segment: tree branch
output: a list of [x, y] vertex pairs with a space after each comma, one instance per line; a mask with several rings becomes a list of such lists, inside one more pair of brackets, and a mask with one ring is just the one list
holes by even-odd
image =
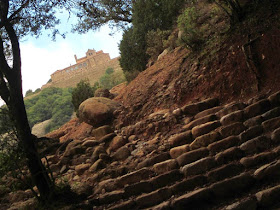
[[[5, 27], [5, 28], [10, 39], [12, 45], [13, 63], [13, 70], [16, 71], [17, 76], [21, 76], [21, 61], [20, 50], [18, 38], [14, 29], [13, 28], [12, 24], [10, 22], [6, 22]], [[8, 79], [9, 81], [9, 78]]]
[[3, 40], [1, 36], [0, 37], [0, 66], [1, 70], [0, 71], [6, 76], [8, 76], [10, 68], [7, 62], [4, 52], [5, 52], [4, 49]]

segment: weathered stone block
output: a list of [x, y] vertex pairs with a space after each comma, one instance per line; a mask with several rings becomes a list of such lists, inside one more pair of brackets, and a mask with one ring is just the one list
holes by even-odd
[[270, 147], [271, 141], [271, 140], [264, 136], [259, 136], [244, 143], [240, 145], [240, 149], [246, 153], [247, 154], [253, 154], [257, 152], [263, 151], [268, 148]]
[[103, 205], [103, 204], [107, 204], [115, 202], [121, 199], [122, 199], [123, 195], [124, 195], [124, 191], [122, 190], [116, 190], [118, 191], [114, 191], [104, 194], [105, 195], [100, 195], [98, 199], [100, 204]]
[[196, 138], [190, 145], [190, 149], [192, 150], [197, 149], [202, 147], [206, 147], [210, 144], [220, 139], [220, 135], [219, 132], [215, 131], [212, 131], [212, 132], [205, 134]]
[[234, 146], [237, 146], [239, 142], [240, 141], [238, 137], [234, 136], [230, 136], [224, 139], [213, 143], [209, 145], [208, 145], [207, 149], [208, 148], [211, 154], [216, 154], [216, 153]]
[[275, 143], [279, 143], [280, 141], [280, 128], [279, 128], [275, 130], [274, 130], [272, 134], [271, 133], [271, 138], [274, 144]]
[[242, 143], [243, 143], [262, 134], [263, 133], [263, 129], [262, 126], [258, 125], [253, 127], [252, 127], [243, 132], [239, 135], [241, 142]]
[[233, 148], [230, 148], [217, 154], [215, 157], [216, 160], [218, 164], [223, 164], [228, 162], [231, 161], [239, 159], [242, 157], [243, 157], [244, 153], [243, 152], [240, 148], [236, 147], [231, 147]]
[[244, 200], [238, 201], [226, 207], [225, 210], [256, 210], [257, 208], [257, 201], [256, 197], [252, 197], [248, 198]]
[[141, 208], [149, 207], [157, 204], [163, 201], [163, 199], [158, 191], [156, 191], [146, 194], [144, 194], [140, 196], [138, 196], [135, 200], [138, 206]]
[[167, 160], [163, 162], [158, 163], [153, 166], [153, 170], [158, 174], [165, 173], [163, 172], [169, 171], [175, 169], [179, 168], [178, 167], [178, 164], [176, 160], [174, 159], [169, 159], [171, 160]]
[[125, 197], [128, 197], [126, 198], [133, 196], [133, 195], [137, 195], [143, 193], [148, 193], [152, 191], [153, 191], [153, 186], [150, 182], [146, 181], [142, 181], [131, 185], [126, 186], [124, 190], [125, 190]]
[[201, 175], [197, 175], [197, 176], [192, 177], [188, 179], [185, 179], [171, 186], [171, 188], [170, 188], [173, 194], [178, 194], [178, 193], [192, 190], [199, 186], [202, 186], [207, 183], [207, 178], [205, 176]]
[[208, 122], [214, 121], [218, 119], [217, 118], [216, 115], [209, 115], [201, 118], [195, 119], [197, 120], [192, 121], [186, 125], [182, 127], [185, 128], [183, 129], [189, 130], [196, 126], [207, 123]]
[[155, 189], [157, 189], [161, 187], [163, 187], [170, 184], [171, 183], [179, 180], [183, 178], [183, 176], [178, 169], [176, 169], [171, 171], [170, 171], [153, 178], [150, 181], [152, 185]]
[[268, 208], [268, 207], [273, 205], [279, 202], [280, 189], [280, 185], [279, 185], [272, 187], [268, 189], [261, 191], [257, 193], [256, 192], [256, 196], [258, 203], [261, 207], [265, 207]]
[[186, 153], [180, 156], [176, 159], [179, 165], [179, 166], [183, 166], [192, 162], [196, 161], [201, 158], [203, 158], [207, 156], [208, 156], [209, 152], [207, 148], [199, 148], [201, 149], [194, 150]]
[[244, 113], [246, 117], [247, 118], [251, 118], [263, 113], [270, 109], [271, 105], [269, 101], [270, 100], [264, 99], [262, 100], [261, 100], [249, 106], [248, 106], [244, 109]]
[[227, 178], [237, 175], [243, 171], [243, 166], [241, 164], [231, 163], [227, 165], [224, 165], [211, 171], [207, 174], [208, 179], [210, 182], [214, 182], [226, 179]]
[[246, 128], [243, 124], [244, 123], [238, 122], [221, 128], [220, 131], [221, 135], [225, 138], [229, 136], [233, 136], [238, 135], [243, 131], [247, 129]]
[[279, 106], [280, 104], [280, 91], [277, 92], [268, 97], [268, 99], [273, 106]]
[[189, 164], [185, 165], [181, 170], [184, 174], [187, 178], [187, 176], [196, 175], [203, 173], [216, 166], [215, 158], [211, 157], [207, 157], [202, 159], [201, 159]]
[[199, 105], [197, 104], [189, 104], [182, 107], [182, 112], [185, 114], [195, 115], [196, 114], [199, 112]]
[[257, 154], [253, 156], [247, 157], [242, 158], [239, 162], [247, 168], [248, 168], [261, 164], [266, 163], [273, 160], [276, 156], [276, 153], [272, 152], [262, 152], [264, 153]]
[[130, 209], [134, 209], [134, 208], [136, 204], [134, 200], [127, 200], [129, 201], [125, 201], [119, 204], [113, 206], [107, 209], [110, 210], [119, 210]]
[[219, 198], [229, 197], [237, 193], [240, 193], [247, 189], [254, 184], [254, 178], [249, 174], [251, 173], [244, 173], [237, 176], [218, 182], [210, 186], [210, 188], [216, 197]]
[[141, 168], [150, 166], [160, 162], [162, 162], [166, 160], [170, 159], [170, 157], [169, 152], [165, 152], [163, 153], [162, 153], [158, 155], [157, 155], [154, 157], [146, 159], [138, 164], [138, 168], [140, 169]]
[[199, 209], [201, 205], [207, 205], [207, 200], [208, 202], [211, 196], [211, 192], [209, 188], [201, 188], [183, 195], [179, 197], [174, 199], [171, 204], [172, 209], [182, 209], [187, 206], [189, 210], [190, 209]]
[[169, 144], [170, 142], [171, 147], [179, 146], [182, 145], [190, 143], [192, 140], [192, 136], [191, 131], [187, 131], [182, 133], [181, 133], [171, 136], [168, 140]]
[[254, 176], [258, 179], [260, 180], [263, 179], [273, 178], [280, 175], [280, 160], [277, 160], [273, 162], [265, 165], [259, 168], [254, 172]]
[[171, 158], [175, 159], [176, 158], [183, 154], [184, 153], [189, 151], [190, 149], [188, 144], [187, 144], [185, 145], [184, 145], [172, 148], [170, 151], [170, 154]]
[[198, 114], [195, 115], [194, 119], [197, 119], [202, 118], [208, 115], [212, 115], [216, 113], [222, 109], [222, 106], [217, 106], [219, 107], [214, 107], [203, 111], [198, 113]]
[[117, 186], [122, 187], [127, 184], [129, 185], [134, 183], [142, 181], [150, 177], [153, 173], [152, 171], [146, 168], [143, 168], [138, 170], [122, 176], [117, 179], [116, 182]]
[[259, 116], [254, 117], [247, 120], [243, 123], [245, 126], [249, 128], [249, 127], [253, 127], [258, 125], [262, 125], [260, 124], [262, 123], [264, 119], [263, 120], [262, 116], [259, 115]]
[[229, 125], [236, 122], [242, 122], [243, 120], [243, 110], [238, 110], [240, 111], [236, 111], [224, 116], [220, 119], [221, 124], [225, 126], [225, 125]]
[[275, 130], [275, 129], [280, 127], [280, 117], [275, 117], [277, 118], [273, 118], [269, 120], [264, 121], [262, 124], [263, 127], [265, 131], [270, 131]]
[[221, 125], [219, 121], [212, 121], [214, 122], [210, 122], [200, 125], [196, 126], [193, 128], [192, 129], [192, 134], [194, 138], [198, 138], [197, 137], [210, 132], [214, 130], [220, 126]]
[[265, 113], [260, 116], [262, 116], [264, 120], [268, 120], [272, 118], [274, 118], [280, 116], [280, 107], [277, 107], [273, 109], [268, 111], [268, 112]]
[[222, 117], [231, 113], [239, 110], [243, 110], [246, 107], [244, 103], [242, 103], [236, 102], [238, 103], [234, 103], [227, 105], [221, 110], [216, 114], [219, 118], [223, 118]]

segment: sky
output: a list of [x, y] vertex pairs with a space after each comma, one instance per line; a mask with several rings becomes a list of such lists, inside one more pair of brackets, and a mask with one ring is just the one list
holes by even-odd
[[[52, 41], [51, 37], [47, 36], [47, 32], [43, 31], [41, 36], [37, 38], [29, 36], [21, 40], [20, 39], [20, 44], [22, 64], [22, 77], [23, 95], [25, 95], [26, 91], [30, 89], [34, 91], [38, 88], [47, 83], [50, 78], [50, 75], [56, 71], [67, 67], [76, 63], [75, 62], [74, 55], [76, 54], [78, 58], [83, 57], [88, 49], [94, 49], [97, 51], [102, 50], [106, 53], [109, 53], [111, 58], [119, 56], [118, 45], [122, 37], [122, 31], [111, 30], [108, 26], [103, 26], [97, 31], [91, 31], [85, 34], [71, 33], [72, 26], [76, 21], [75, 17], [69, 17], [68, 12], [57, 12], [57, 17], [61, 19], [61, 23], [58, 27], [61, 33], [66, 33], [66, 37], [64, 40], [61, 36], [57, 36], [56, 41]], [[0, 97], [0, 107], [3, 103]], [[113, 33], [113, 35], [109, 35]]]
[[52, 41], [50, 37], [44, 36], [37, 39], [32, 37], [27, 38], [21, 41], [20, 48], [21, 46], [22, 69], [23, 95], [28, 89], [34, 90], [47, 83], [50, 78], [50, 75], [56, 71], [67, 67], [76, 63], [75, 62], [74, 55], [76, 54], [78, 58], [83, 57], [88, 49], [102, 50], [106, 53], [109, 53], [111, 58], [119, 56], [118, 45], [122, 36], [120, 32], [116, 33], [112, 36], [109, 35], [111, 31], [109, 27], [105, 26], [100, 29], [101, 30], [95, 32], [91, 31], [86, 34], [67, 34], [65, 39], [58, 37], [56, 41]]

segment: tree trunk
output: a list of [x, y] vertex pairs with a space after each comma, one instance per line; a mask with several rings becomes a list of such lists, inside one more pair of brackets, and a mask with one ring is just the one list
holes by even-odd
[[[34, 137], [32, 136], [30, 126], [29, 127], [27, 116], [21, 91], [21, 83], [17, 84], [22, 80], [16, 77], [10, 85], [10, 104], [8, 104], [9, 109], [14, 119], [13, 118], [17, 132], [18, 138], [22, 143], [24, 151], [26, 155], [27, 161], [27, 165], [29, 169], [34, 183], [37, 187], [39, 191], [41, 200], [44, 202], [48, 200], [52, 197], [53, 189], [53, 185], [43, 164], [42, 163], [37, 151], [35, 144]], [[20, 90], [19, 88], [20, 85]]]

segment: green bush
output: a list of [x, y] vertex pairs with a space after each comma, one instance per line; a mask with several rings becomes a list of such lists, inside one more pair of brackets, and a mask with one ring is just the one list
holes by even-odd
[[146, 53], [147, 53], [153, 61], [157, 60], [157, 58], [163, 51], [166, 47], [165, 43], [166, 43], [171, 32], [170, 30], [164, 30], [156, 29], [158, 30], [153, 30], [148, 32], [147, 35], [147, 49]]
[[196, 50], [200, 49], [200, 48], [204, 42], [202, 34], [199, 27], [197, 23], [199, 16], [199, 11], [194, 7], [189, 7], [184, 10], [184, 12], [178, 17], [177, 24], [178, 22], [178, 27], [182, 34], [181, 36], [181, 40], [186, 47], [192, 50]]
[[73, 90], [72, 93], [72, 103], [74, 107], [74, 111], [78, 113], [79, 105], [84, 101], [89, 98], [93, 97], [94, 96], [94, 92], [95, 90], [91, 87], [88, 79], [84, 79], [86, 80], [81, 80]]
[[46, 130], [48, 132], [53, 130], [59, 127], [67, 122], [70, 118], [73, 113], [73, 106], [71, 102], [71, 95], [72, 89], [65, 89], [57, 88], [51, 87], [53, 88], [48, 88], [41, 90], [40, 94], [30, 99], [25, 100], [25, 104], [29, 122], [31, 128], [37, 123], [42, 122], [49, 119], [52, 119], [51, 123], [48, 126]]
[[[99, 79], [99, 84], [101, 88], [110, 90], [110, 89], [119, 84], [126, 81], [124, 74], [121, 71], [115, 72], [114, 71], [112, 68], [108, 68], [104, 75]], [[109, 71], [107, 71], [107, 70], [111, 70]]]

